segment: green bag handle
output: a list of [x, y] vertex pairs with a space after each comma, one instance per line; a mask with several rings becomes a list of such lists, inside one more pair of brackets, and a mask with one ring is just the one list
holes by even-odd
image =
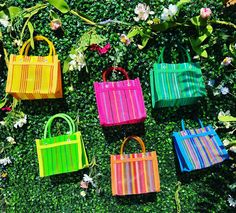
[[54, 119], [57, 118], [61, 118], [65, 120], [66, 120], [67, 124], [68, 123], [70, 130], [70, 134], [72, 134], [76, 131], [75, 124], [72, 118], [66, 114], [62, 113], [59, 113], [55, 115], [50, 118], [47, 122], [45, 126], [44, 133], [44, 138], [48, 138], [47, 137], [48, 134], [50, 138], [51, 136], [51, 125]]
[[[161, 61], [161, 63], [164, 63], [163, 55], [165, 50], [165, 47], [163, 47], [161, 51], [161, 53], [159, 57], [158, 58], [158, 65]], [[188, 52], [184, 47], [180, 46], [184, 51], [186, 53], [188, 60], [189, 63], [191, 63], [191, 58], [189, 53]]]
[[[186, 130], [185, 127], [184, 119], [182, 119], [181, 122], [182, 130], [186, 131], [184, 130]], [[199, 118], [197, 119], [201, 127], [201, 128], [205, 128], [204, 127], [202, 122]]]

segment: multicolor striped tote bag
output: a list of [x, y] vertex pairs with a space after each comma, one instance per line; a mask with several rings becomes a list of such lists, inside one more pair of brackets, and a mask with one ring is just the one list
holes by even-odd
[[53, 43], [46, 38], [42, 36], [35, 36], [34, 40], [40, 41], [42, 40], [47, 42], [49, 46], [50, 51], [48, 56], [28, 56], [30, 45], [30, 40], [26, 41], [22, 47], [19, 55], [10, 55], [10, 59], [8, 68], [8, 72], [6, 88], [6, 92], [18, 99], [27, 100], [39, 99], [56, 98], [62, 98], [62, 86], [61, 73], [60, 62], [56, 53]]
[[172, 64], [164, 63], [163, 56], [165, 48], [163, 48], [157, 62], [154, 65], [150, 72], [150, 81], [152, 100], [152, 104], [153, 108], [160, 107], [167, 107], [188, 105], [194, 103], [202, 97], [206, 95], [206, 91], [205, 86], [202, 75], [201, 69], [199, 64], [191, 62], [191, 58], [188, 52], [185, 50], [186, 54], [188, 58], [188, 62], [186, 63]]
[[[112, 196], [116, 195], [121, 196], [123, 195], [142, 194], [154, 192], [160, 192], [160, 181], [159, 177], [157, 156], [155, 151], [150, 152], [146, 152], [144, 143], [141, 138], [135, 136], [131, 136], [126, 138], [122, 144], [121, 149], [119, 155], [110, 155], [111, 167]], [[127, 142], [132, 139], [133, 139], [141, 145], [142, 149], [142, 153], [128, 154], [124, 154], [124, 147]]]
[[201, 127], [196, 129], [185, 129], [184, 121], [182, 119], [182, 131], [173, 133], [174, 140], [174, 144], [176, 152], [180, 166], [181, 172], [189, 172], [195, 170], [206, 168], [223, 161], [229, 158], [229, 156], [224, 146], [219, 137], [211, 125], [204, 127], [200, 119], [199, 122]]
[[[48, 121], [45, 127], [44, 134], [44, 139], [36, 139], [36, 145], [39, 165], [39, 169], [40, 177], [43, 177], [52, 175], [77, 171], [89, 166], [89, 165], [86, 153], [81, 134], [81, 132], [76, 132], [75, 127], [74, 121], [67, 114], [60, 113], [51, 117]], [[51, 136], [51, 125], [55, 118], [60, 118], [65, 120], [68, 124], [70, 129], [69, 134], [61, 135], [55, 137]]]
[[[146, 119], [146, 112], [142, 90], [139, 78], [137, 78], [134, 80], [130, 80], [127, 73], [124, 68], [118, 67], [111, 67], [103, 72], [103, 82], [95, 82], [94, 85], [99, 116], [101, 126], [110, 126], [127, 124], [131, 124], [135, 123], [142, 122]], [[126, 80], [114, 82], [107, 82], [107, 77], [113, 70], [121, 72], [125, 76]]]

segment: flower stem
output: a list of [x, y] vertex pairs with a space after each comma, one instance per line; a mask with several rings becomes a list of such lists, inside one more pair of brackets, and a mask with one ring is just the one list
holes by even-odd
[[98, 25], [96, 23], [86, 18], [75, 11], [74, 10], [70, 10], [70, 14], [71, 13], [76, 16], [77, 16], [87, 23], [91, 25]]
[[230, 22], [223, 21], [217, 20], [209, 20], [210, 23], [215, 24], [225, 25], [231, 27], [235, 28], [236, 30], [236, 25]]

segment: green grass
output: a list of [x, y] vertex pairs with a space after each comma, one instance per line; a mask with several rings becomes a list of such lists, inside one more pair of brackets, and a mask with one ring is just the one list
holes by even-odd
[[[103, 35], [113, 48], [105, 56], [99, 56], [96, 52], [86, 51], [86, 60], [88, 68], [88, 74], [84, 68], [81, 72], [75, 71], [63, 75], [64, 100], [53, 100], [21, 101], [21, 110], [28, 115], [28, 123], [21, 128], [8, 131], [0, 125], [0, 141], [5, 141], [8, 136], [14, 137], [17, 142], [7, 153], [13, 163], [7, 167], [8, 178], [4, 181], [0, 180], [1, 193], [6, 203], [2, 205], [2, 210], [8, 212], [176, 212], [175, 197], [176, 185], [179, 180], [181, 184], [179, 195], [182, 212], [230, 212], [234, 210], [227, 203], [229, 191], [227, 184], [233, 183], [234, 178], [229, 161], [205, 170], [193, 172], [189, 174], [180, 172], [172, 141], [172, 132], [180, 130], [180, 122], [181, 118], [187, 119], [189, 127], [196, 127], [195, 123], [191, 121], [196, 115], [203, 120], [205, 125], [209, 124], [213, 125], [217, 123], [217, 116], [220, 110], [230, 110], [232, 115], [235, 115], [235, 99], [230, 95], [214, 96], [211, 87], [207, 86], [208, 96], [199, 104], [178, 108], [152, 109], [149, 80], [149, 70], [157, 59], [161, 49], [164, 45], [170, 50], [166, 57], [170, 62], [170, 52], [174, 59], [178, 58], [178, 52], [174, 47], [177, 42], [190, 49], [191, 57], [195, 55], [190, 46], [189, 37], [194, 31], [182, 27], [173, 29], [162, 33], [150, 41], [146, 48], [140, 51], [135, 44], [137, 40], [123, 50], [119, 38], [119, 34], [128, 33], [129, 28], [125, 25], [112, 24], [97, 30], [98, 34]], [[101, 189], [101, 193], [97, 194], [95, 189], [91, 187], [85, 199], [80, 196], [80, 183], [84, 173], [88, 174], [87, 170], [45, 178], [39, 178], [35, 139], [43, 137], [44, 126], [49, 117], [60, 112], [66, 113], [75, 119], [78, 111], [80, 120], [79, 129], [82, 133], [89, 159], [95, 156], [97, 161], [97, 172], [102, 174], [97, 184]], [[119, 66], [124, 67], [129, 73], [131, 79], [137, 77], [141, 80], [148, 117], [143, 125], [137, 125], [120, 127], [102, 128], [99, 124], [98, 116], [93, 86], [93, 81], [101, 81], [101, 71], [114, 64], [108, 56], [116, 56], [115, 47], [122, 53]], [[137, 134], [145, 141], [147, 150], [157, 150], [161, 185], [161, 192], [156, 194], [125, 197], [112, 197], [111, 193], [110, 170], [110, 154], [118, 153], [124, 135]], [[61, 62], [66, 59], [72, 46], [75, 42], [90, 27], [76, 17], [68, 14], [59, 14], [63, 25], [64, 35], [58, 36], [50, 30], [49, 8], [46, 8], [34, 17], [32, 22], [35, 29], [35, 34], [41, 34], [47, 37], [54, 43]], [[220, 67], [221, 61], [230, 54], [227, 47], [235, 38], [235, 33], [233, 29], [217, 26], [212, 37], [217, 42], [208, 49], [209, 58], [200, 60], [205, 83], [211, 78], [216, 80], [216, 85], [222, 81], [229, 87], [230, 91], [235, 93], [233, 86], [236, 76], [225, 68]], [[108, 0], [106, 1], [82, 0], [67, 1], [71, 8], [83, 12], [91, 17], [96, 23], [110, 18], [134, 24], [134, 9], [139, 1]], [[224, 10], [221, 1], [194, 1], [181, 12], [181, 17], [190, 17], [198, 15], [200, 8], [206, 6], [211, 8], [213, 12], [213, 17], [228, 21], [235, 22], [235, 15], [228, 10]], [[13, 40], [9, 35], [6, 30], [2, 28], [4, 46], [10, 54], [19, 52], [12, 44]], [[160, 17], [163, 7], [174, 1], [153, 1], [149, 2], [152, 10]], [[15, 0], [4, 1], [8, 6], [13, 5], [24, 8], [34, 6], [37, 1]], [[6, 65], [0, 72], [0, 96], [3, 97], [7, 72]], [[225, 131], [217, 131], [222, 139], [228, 137]], [[47, 48], [42, 48], [36, 52], [42, 55], [47, 53]], [[71, 92], [67, 90], [72, 84], [75, 89]], [[224, 35], [229, 35], [230, 39], [224, 41]], [[0, 112], [0, 121], [6, 115]], [[25, 34], [25, 39], [29, 39], [29, 34]], [[129, 147], [133, 152], [135, 147]]]

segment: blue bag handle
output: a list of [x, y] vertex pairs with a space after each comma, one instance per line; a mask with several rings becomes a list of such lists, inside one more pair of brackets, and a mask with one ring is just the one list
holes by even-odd
[[[186, 130], [185, 127], [184, 119], [181, 119], [181, 122], [182, 130], [186, 131], [184, 130]], [[197, 119], [201, 127], [201, 128], [205, 128], [204, 127], [202, 122], [199, 118]]]
[[[158, 58], [158, 65], [161, 61], [161, 63], [164, 63], [163, 55], [165, 50], [165, 47], [163, 47], [161, 51], [160, 56]], [[184, 47], [180, 46], [178, 47], [181, 47], [183, 49], [187, 56], [189, 64], [190, 62], [191, 64], [191, 59], [190, 55], [186, 49]]]

